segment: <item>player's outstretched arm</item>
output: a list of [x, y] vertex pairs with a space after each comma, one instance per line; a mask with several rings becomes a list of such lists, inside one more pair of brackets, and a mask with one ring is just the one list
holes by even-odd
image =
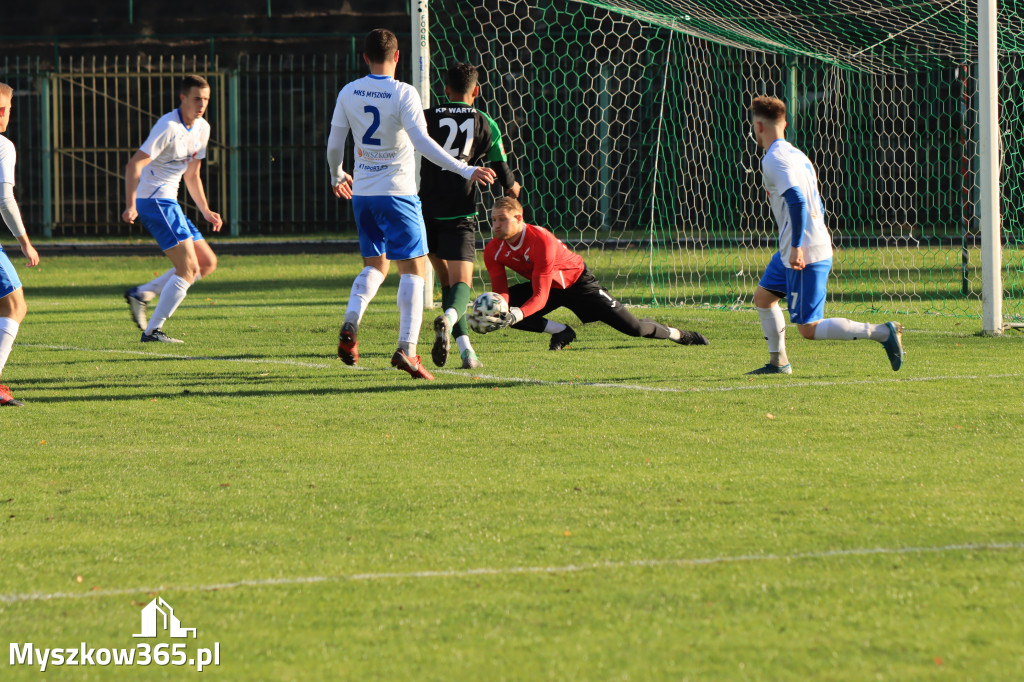
[[353, 177], [342, 171], [343, 179], [338, 184], [332, 185], [333, 192], [336, 197], [351, 200], [353, 196]]
[[483, 184], [492, 184], [496, 178], [494, 171], [485, 167], [476, 167], [470, 166], [448, 154], [441, 146], [428, 135], [425, 122], [421, 126], [407, 127], [406, 131], [416, 150], [426, 158], [445, 170], [454, 172], [465, 178]]
[[518, 199], [521, 188], [505, 158], [503, 152], [501, 152], [502, 159], [493, 161], [490, 166], [495, 171], [497, 181], [504, 188], [506, 196]]
[[799, 186], [794, 186], [784, 191], [783, 196], [787, 203], [791, 221], [792, 238], [790, 260], [790, 266], [795, 270], [802, 270], [805, 265], [801, 246], [806, 223], [809, 218], [809, 214], [807, 202]]
[[27, 235], [27, 234], [18, 238], [20, 248], [27, 262], [27, 266], [30, 267], [37, 266], [40, 260], [38, 253], [31, 243]]
[[480, 112], [487, 124], [490, 141], [490, 146], [487, 152], [487, 159], [491, 162], [490, 167], [495, 171], [497, 180], [505, 190], [505, 196], [518, 199], [521, 189], [509, 164], [502, 140], [501, 132], [496, 122], [487, 114]]
[[555, 264], [558, 245], [557, 241], [553, 239], [545, 239], [540, 242], [533, 252], [534, 266], [531, 275], [531, 283], [533, 295], [521, 305], [521, 311], [524, 317], [536, 313], [547, 305], [551, 290], [555, 272]]
[[349, 130], [348, 126], [340, 126], [332, 124], [327, 147], [327, 155], [333, 193], [337, 198], [352, 199], [353, 178], [342, 169], [344, 160], [345, 146]]
[[[497, 243], [492, 241], [484, 248], [484, 263], [490, 278], [492, 291], [502, 297], [507, 304], [509, 301], [507, 272], [505, 266], [495, 260], [494, 254], [497, 250]], [[508, 327], [522, 320], [525, 316], [519, 308], [513, 307], [500, 314], [479, 317], [471, 323], [471, 328], [480, 333], [487, 333]], [[470, 314], [475, 316], [476, 312]]]
[[150, 155], [140, 150], [135, 153], [126, 165], [125, 174], [126, 207], [122, 214], [122, 221], [132, 224], [137, 217], [136, 202], [137, 190], [143, 168], [150, 163], [151, 159]]
[[421, 100], [415, 89], [410, 86], [405, 86], [399, 91], [401, 99], [399, 113], [401, 124], [416, 151], [441, 168], [458, 174], [464, 178], [482, 184], [492, 184], [496, 177], [494, 172], [487, 168], [470, 166], [464, 162], [454, 157], [429, 136]]
[[496, 178], [495, 173], [491, 169], [484, 167], [474, 167], [473, 170], [474, 171], [470, 179], [482, 185], [492, 185]]
[[220, 215], [210, 209], [200, 174], [201, 160], [196, 159], [189, 164], [184, 175], [186, 187], [191, 197], [203, 216], [211, 225], [212, 231], [217, 232], [221, 229], [222, 219]]
[[494, 255], [498, 248], [500, 242], [492, 240], [485, 246], [484, 253], [484, 264], [487, 271], [491, 284], [491, 291], [500, 294], [508, 303], [509, 299], [509, 294], [508, 279], [505, 266], [497, 262]]
[[26, 258], [28, 267], [36, 266], [40, 260], [38, 254], [32, 245], [27, 235], [18, 206], [13, 193], [13, 184], [0, 182], [0, 215], [12, 234], [18, 241], [23, 254]]

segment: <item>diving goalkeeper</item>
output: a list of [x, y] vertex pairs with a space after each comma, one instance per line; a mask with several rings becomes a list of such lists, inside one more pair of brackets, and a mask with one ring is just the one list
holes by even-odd
[[[560, 350], [576, 339], [573, 327], [545, 318], [548, 313], [561, 307], [570, 309], [583, 323], [600, 321], [629, 336], [669, 340], [682, 345], [708, 345], [708, 341], [702, 334], [666, 326], [649, 319], [638, 319], [604, 288], [586, 266], [581, 256], [571, 251], [546, 228], [525, 223], [521, 204], [515, 198], [503, 197], [496, 200], [492, 209], [492, 238], [484, 248], [484, 260], [491, 282], [491, 289], [509, 302], [510, 310], [502, 315], [475, 317], [472, 327], [483, 334], [510, 326], [517, 330], [551, 334], [549, 350]], [[509, 287], [506, 267], [529, 280]]]

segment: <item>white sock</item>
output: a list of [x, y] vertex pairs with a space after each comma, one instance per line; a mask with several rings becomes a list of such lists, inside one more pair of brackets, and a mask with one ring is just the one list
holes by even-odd
[[770, 355], [771, 365], [783, 366], [789, 363], [785, 347], [785, 319], [780, 306], [774, 305], [767, 308], [756, 307], [759, 316], [762, 329]]
[[544, 330], [545, 332], [553, 335], [562, 331], [566, 329], [568, 325], [551, 320], [547, 320], [546, 325]]
[[346, 324], [351, 323], [358, 327], [365, 312], [386, 277], [381, 271], [371, 266], [365, 266], [353, 282], [344, 320]]
[[472, 346], [468, 335], [464, 335], [456, 338], [456, 342], [460, 352], [460, 354], [465, 352], [468, 350], [472, 350]]
[[2, 373], [12, 349], [15, 340], [19, 330], [20, 324], [12, 318], [4, 317], [0, 319], [0, 373]]
[[197, 273], [195, 277], [192, 282], [192, 284], [194, 284], [202, 279], [203, 277], [202, 273], [197, 271]]
[[449, 308], [444, 311], [444, 315], [448, 320], [453, 327], [458, 320], [459, 314], [454, 308]]
[[170, 278], [175, 275], [175, 269], [173, 267], [145, 284], [136, 287], [137, 291], [151, 294], [154, 296], [159, 295]]
[[678, 341], [681, 337], [681, 333], [679, 329], [673, 327], [669, 327], [669, 333], [670, 331], [669, 340]]
[[159, 301], [150, 319], [145, 334], [151, 334], [157, 329], [161, 329], [166, 320], [170, 317], [185, 298], [190, 285], [188, 281], [174, 274], [167, 283], [160, 294]]
[[829, 318], [821, 321], [815, 328], [814, 340], [856, 340], [866, 338], [880, 342], [884, 342], [889, 338], [890, 332], [886, 325], [876, 325], [852, 321], [844, 318]]
[[400, 316], [399, 348], [403, 349], [410, 358], [415, 356], [419, 333], [422, 323], [424, 295], [424, 278], [413, 274], [402, 274], [400, 280], [397, 298]]

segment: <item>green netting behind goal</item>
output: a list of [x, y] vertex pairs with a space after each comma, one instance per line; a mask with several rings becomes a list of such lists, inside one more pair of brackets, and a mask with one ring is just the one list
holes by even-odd
[[[642, 0], [562, 2], [543, 0], [429, 0], [432, 97], [442, 95], [445, 65], [453, 60], [471, 61], [488, 70], [479, 106], [497, 120], [505, 133], [511, 163], [523, 183], [527, 220], [548, 227], [583, 254], [588, 264], [617, 296], [633, 304], [748, 306], [759, 276], [776, 247], [775, 228], [761, 184], [758, 149], [749, 135], [747, 108], [753, 95], [781, 96], [790, 108], [788, 136], [817, 166], [829, 224], [837, 247], [830, 293], [831, 309], [980, 315], [981, 275], [977, 198], [977, 91], [975, 2], [805, 2]], [[1024, 313], [1019, 303], [1024, 285], [1024, 122], [1021, 76], [1024, 55], [1019, 1], [1000, 3], [1000, 41], [1005, 313], [1011, 319]]]

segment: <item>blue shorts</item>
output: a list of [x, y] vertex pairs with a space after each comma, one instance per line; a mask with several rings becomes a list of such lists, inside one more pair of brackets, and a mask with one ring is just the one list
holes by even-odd
[[758, 284], [763, 288], [774, 293], [783, 294], [787, 301], [791, 321], [796, 324], [809, 324], [823, 319], [824, 307], [827, 290], [827, 281], [832, 265], [832, 258], [805, 265], [803, 271], [784, 267], [780, 254], [776, 251]]
[[0, 246], [0, 298], [6, 297], [23, 286], [15, 270], [13, 264], [4, 250]]
[[196, 227], [185, 215], [177, 201], [172, 199], [136, 199], [136, 207], [140, 221], [156, 240], [161, 250], [165, 251], [189, 239], [196, 241], [203, 240], [203, 236]]
[[364, 258], [385, 255], [390, 260], [406, 260], [426, 255], [428, 251], [425, 226], [419, 196], [356, 196], [352, 200], [359, 239], [361, 254]]

